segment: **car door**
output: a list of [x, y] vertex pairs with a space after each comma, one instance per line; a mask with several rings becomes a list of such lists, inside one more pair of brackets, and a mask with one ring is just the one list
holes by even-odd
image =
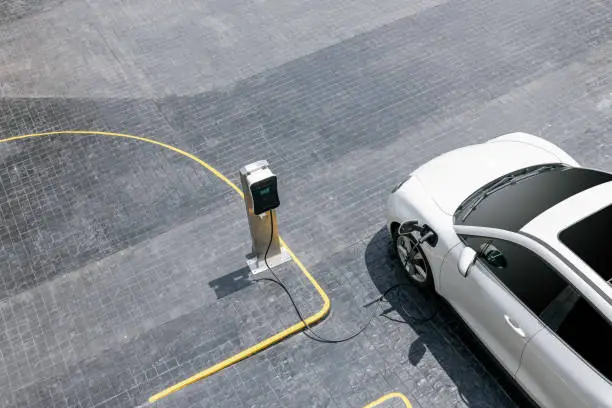
[[567, 288], [539, 315], [546, 328], [535, 335], [526, 347], [517, 376], [518, 381], [524, 389], [528, 390], [534, 400], [544, 407], [571, 408], [612, 407], [612, 357], [609, 348], [612, 343], [612, 325], [598, 313], [595, 308], [580, 295], [577, 290], [568, 284]]
[[[519, 245], [497, 239], [463, 235], [463, 243], [453, 248], [443, 263], [441, 277], [441, 290], [442, 294], [490, 351], [511, 375], [515, 375], [519, 367], [522, 353], [528, 340], [543, 328], [542, 323], [530, 312], [521, 299], [508, 286], [515, 288], [522, 280], [529, 287], [528, 276], [541, 267], [533, 257], [526, 256], [524, 248]], [[479, 253], [476, 260], [464, 277], [458, 270], [458, 258], [466, 244]]]

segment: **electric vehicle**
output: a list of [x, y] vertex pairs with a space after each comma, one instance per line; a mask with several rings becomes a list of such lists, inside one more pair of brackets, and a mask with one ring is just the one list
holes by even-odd
[[478, 144], [457, 149], [439, 156], [419, 167], [403, 182], [395, 186], [387, 201], [387, 225], [398, 259], [411, 281], [421, 287], [433, 290], [446, 300], [500, 364], [536, 404], [548, 408], [577, 408], [612, 407], [612, 174], [582, 167], [562, 149], [539, 137], [523, 133], [512, 133]]

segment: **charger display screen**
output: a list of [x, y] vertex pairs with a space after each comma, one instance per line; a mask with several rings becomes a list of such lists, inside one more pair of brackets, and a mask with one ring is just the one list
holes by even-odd
[[253, 201], [253, 205], [254, 213], [257, 215], [261, 214], [276, 208], [280, 205], [277, 189], [277, 180], [275, 176], [252, 184], [250, 188]]

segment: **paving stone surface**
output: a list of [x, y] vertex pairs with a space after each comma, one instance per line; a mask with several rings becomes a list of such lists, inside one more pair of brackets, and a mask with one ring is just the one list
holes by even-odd
[[[404, 278], [391, 255], [384, 225], [384, 202], [391, 188], [417, 166], [445, 151], [515, 131], [527, 131], [557, 143], [585, 166], [612, 171], [612, 2], [605, 0], [489, 0], [309, 0], [303, 1], [87, 0], [0, 1], [0, 138], [65, 129], [128, 133], [166, 143], [202, 158], [237, 184], [239, 167], [266, 158], [279, 176], [281, 203], [278, 213], [280, 234], [332, 299], [332, 313], [314, 331], [330, 339], [350, 335], [379, 310], [364, 306]], [[0, 142], [0, 407], [146, 407], [148, 397], [292, 325], [298, 320], [285, 293], [275, 284], [250, 278], [243, 258], [251, 246], [243, 202], [235, 192], [195, 161], [158, 145], [119, 137], [65, 133]], [[389, 392], [403, 392], [415, 407], [525, 407], [524, 399], [475, 343], [448, 308], [408, 286], [382, 303], [387, 317], [376, 317], [362, 335], [342, 344], [322, 344], [302, 333], [154, 404], [162, 407], [361, 407]], [[322, 308], [320, 296], [293, 262], [277, 270], [306, 316]], [[384, 408], [403, 406], [396, 398], [379, 405]], [[439, 311], [431, 321], [420, 321], [434, 310]]]

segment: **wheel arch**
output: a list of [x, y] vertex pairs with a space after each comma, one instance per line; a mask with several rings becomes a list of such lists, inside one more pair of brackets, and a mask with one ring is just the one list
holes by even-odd
[[440, 209], [426, 192], [417, 178], [413, 177], [399, 190], [390, 196], [387, 203], [387, 226], [390, 238], [394, 243], [396, 230], [404, 220], [416, 220], [421, 224], [428, 224], [438, 236], [439, 240], [435, 248], [426, 243], [421, 245], [425, 259], [432, 273], [435, 289], [439, 293], [441, 281], [441, 269], [442, 263], [450, 248], [460, 242], [454, 230], [452, 217], [444, 213]]

